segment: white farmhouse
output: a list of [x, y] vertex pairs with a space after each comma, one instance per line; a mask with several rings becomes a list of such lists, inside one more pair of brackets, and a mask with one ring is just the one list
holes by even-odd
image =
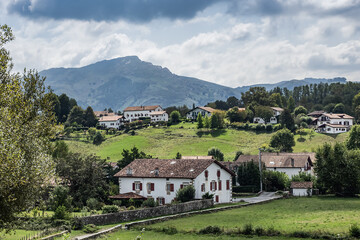
[[281, 115], [281, 113], [285, 110], [283, 108], [277, 107], [271, 107], [271, 108], [273, 111], [274, 116], [276, 117]]
[[[266, 170], [283, 172], [291, 178], [293, 175], [297, 175], [301, 172], [309, 173], [313, 175], [313, 164], [315, 160], [315, 153], [262, 153], [261, 157], [261, 161], [265, 166]], [[228, 168], [236, 172], [238, 166], [246, 162], [253, 161], [258, 164], [259, 160], [259, 155], [241, 155], [237, 160], [229, 164]]]
[[127, 107], [123, 112], [124, 117], [128, 122], [132, 122], [141, 118], [151, 118], [150, 113], [157, 112], [162, 112], [163, 110], [160, 105], [157, 105], [153, 106], [141, 106]]
[[254, 117], [253, 119], [253, 123], [264, 124], [266, 123], [271, 124], [277, 124], [278, 122], [278, 121], [277, 117], [281, 115], [281, 113], [285, 110], [279, 107], [270, 107], [270, 108], [273, 112], [273, 116], [270, 118], [268, 122], [266, 122], [264, 118], [258, 117]]
[[154, 198], [161, 204], [169, 204], [175, 199], [177, 191], [182, 188], [188, 185], [193, 185], [195, 189], [195, 199], [201, 199], [203, 194], [207, 192], [214, 194], [214, 202], [219, 203], [232, 202], [232, 177], [235, 174], [217, 161], [213, 159], [137, 159], [114, 175], [119, 178], [119, 197], [124, 194], [134, 193], [145, 198]]
[[151, 123], [152, 122], [167, 121], [166, 122], [169, 120], [168, 113], [165, 111], [154, 111], [149, 114], [151, 119]]
[[188, 119], [196, 120], [199, 113], [204, 117], [206, 116], [211, 117], [212, 113], [216, 110], [210, 107], [197, 107], [186, 113], [187, 120]]
[[101, 127], [102, 126], [106, 128], [116, 128], [116, 129], [123, 125], [123, 116], [118, 115], [115, 115], [111, 116], [103, 116], [99, 119], [99, 123]]
[[312, 192], [313, 184], [312, 182], [291, 182], [291, 186], [290, 186], [292, 193], [293, 196], [300, 196], [298, 197], [305, 196], [312, 196]]
[[346, 114], [323, 113], [320, 117], [318, 117], [316, 121], [317, 127], [317, 132], [322, 133], [324, 133], [335, 134], [349, 131], [349, 130], [353, 124], [354, 117], [353, 119], [353, 117]]

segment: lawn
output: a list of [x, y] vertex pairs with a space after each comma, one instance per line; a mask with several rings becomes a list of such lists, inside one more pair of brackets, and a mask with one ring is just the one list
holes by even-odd
[[169, 227], [176, 227], [178, 231], [193, 232], [211, 225], [215, 225], [225, 229], [243, 228], [245, 224], [250, 224], [254, 227], [261, 227], [267, 229], [272, 227], [276, 230], [286, 233], [289, 233], [300, 230], [311, 232], [320, 231], [318, 230], [335, 234], [347, 233], [351, 225], [360, 222], [360, 199], [356, 198], [351, 198], [343, 199], [332, 197], [314, 197], [310, 198], [294, 198], [274, 201], [270, 203], [223, 211], [210, 214], [187, 217], [151, 225], [151, 229], [159, 229]]
[[[188, 123], [182, 123], [174, 126], [156, 128], [150, 127], [145, 129], [137, 130], [135, 137], [127, 134], [109, 138], [99, 146], [88, 143], [73, 141], [66, 141], [71, 151], [86, 154], [95, 154], [110, 161], [116, 161], [122, 158], [121, 153], [123, 149], [129, 149], [135, 146], [146, 153], [158, 158], [174, 158], [179, 151], [183, 156], [188, 155], [207, 155], [208, 148], [217, 147], [224, 153], [225, 161], [232, 161], [236, 152], [240, 150], [247, 154], [258, 154], [258, 148], [265, 144], [269, 144], [271, 137], [274, 133], [258, 133], [251, 131], [229, 129], [217, 130], [212, 132], [208, 131], [201, 132], [196, 128], [196, 124]], [[295, 135], [296, 145], [293, 152], [313, 151], [324, 142], [332, 143], [346, 139], [347, 133], [332, 136], [323, 134], [314, 133], [312, 138], [308, 135], [305, 136], [305, 142], [298, 141], [299, 135]]]
[[13, 240], [18, 240], [22, 238], [27, 236], [29, 240], [30, 237], [35, 235], [35, 234], [40, 231], [34, 231], [20, 230], [16, 230], [11, 232], [7, 234], [5, 234], [0, 232], [0, 239]]

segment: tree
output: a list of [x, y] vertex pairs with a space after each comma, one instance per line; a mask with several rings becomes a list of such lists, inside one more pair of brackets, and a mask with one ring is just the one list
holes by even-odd
[[240, 104], [239, 98], [238, 100], [235, 96], [232, 96], [228, 98], [227, 101], [226, 101], [229, 108], [238, 107]]
[[188, 185], [183, 188], [178, 190], [176, 194], [176, 199], [181, 202], [187, 202], [193, 200], [194, 200], [195, 196], [195, 187], [194, 189], [193, 185]]
[[55, 159], [64, 158], [69, 154], [69, 150], [67, 144], [63, 141], [56, 141], [53, 149], [52, 156]]
[[283, 105], [282, 98], [280, 93], [272, 93], [270, 96], [270, 102], [279, 107], [283, 107]]
[[352, 106], [354, 110], [356, 107], [360, 105], [360, 92], [354, 96], [352, 102]]
[[51, 92], [50, 92], [46, 94], [48, 95], [48, 97], [53, 104], [53, 111], [58, 122], [61, 122], [59, 121], [61, 116], [60, 110], [62, 109], [60, 109], [61, 105], [60, 107], [60, 102], [58, 97], [55, 93]]
[[121, 160], [119, 160], [117, 164], [120, 169], [124, 168], [126, 166], [136, 159], [151, 159], [152, 157], [153, 156], [149, 155], [146, 154], [142, 151], [139, 152], [139, 149], [137, 147], [133, 147], [131, 150], [123, 149], [123, 152], [121, 153], [123, 157]]
[[52, 192], [51, 191], [49, 201], [51, 209], [54, 211], [59, 207], [61, 206], [65, 206], [68, 211], [71, 210], [72, 204], [72, 199], [70, 195], [69, 197], [69, 189], [67, 186], [63, 186], [59, 185], [60, 186], [56, 186]]
[[208, 156], [213, 156], [215, 160], [222, 161], [224, 160], [224, 155], [218, 148], [214, 147], [208, 150]]
[[210, 118], [206, 115], [205, 114], [204, 123], [204, 127], [206, 128], [210, 128], [211, 126]]
[[281, 113], [280, 118], [280, 122], [282, 126], [288, 129], [293, 130], [295, 127], [294, 120], [289, 109], [283, 109], [285, 110]]
[[287, 103], [288, 109], [291, 111], [289, 112], [293, 112], [295, 108], [295, 102], [293, 97], [291, 95], [288, 100], [288, 105]]
[[289, 129], [282, 129], [277, 132], [271, 137], [270, 146], [279, 150], [282, 152], [291, 152], [293, 151], [292, 147], [295, 146], [294, 136]]
[[288, 188], [289, 182], [289, 178], [285, 173], [276, 171], [274, 171], [266, 170], [262, 172], [263, 182], [264, 189], [267, 191], [270, 191], [285, 190], [287, 186]]
[[64, 123], [67, 119], [71, 109], [70, 106], [70, 102], [69, 98], [66, 94], [62, 93], [58, 98], [58, 99], [60, 103], [60, 115], [58, 120], [60, 123]]
[[307, 115], [305, 114], [307, 114], [307, 109], [306, 108], [302, 106], [297, 106], [299, 107], [296, 107], [294, 111], [294, 115], [297, 116], [302, 113], [303, 114]]
[[237, 151], [236, 153], [233, 161], [236, 161], [239, 157], [239, 156], [243, 155], [243, 152], [241, 151]]
[[257, 105], [259, 106], [255, 106], [255, 115], [256, 117], [260, 117], [264, 119], [266, 122], [270, 121], [270, 118], [274, 116], [272, 109], [270, 107], [266, 106], [265, 106]]
[[92, 109], [89, 105], [85, 111], [84, 116], [84, 126], [89, 127], [95, 127], [98, 121], [94, 113], [93, 109]]
[[71, 110], [68, 116], [67, 122], [71, 124], [76, 123], [80, 125], [84, 125], [84, 112], [82, 108], [78, 106], [74, 106]]
[[358, 125], [354, 125], [351, 129], [349, 133], [349, 135], [346, 141], [346, 145], [348, 149], [360, 149], [360, 126]]
[[210, 121], [210, 126], [212, 129], [215, 128], [222, 129], [224, 126], [224, 117], [225, 115], [223, 111], [214, 111], [211, 116]]
[[49, 178], [53, 175], [53, 162], [51, 158], [51, 144], [49, 139], [54, 136], [54, 130], [53, 126], [55, 122], [53, 107], [51, 100], [45, 92], [44, 78], [40, 77], [36, 71], [24, 71], [23, 75], [10, 73], [11, 65], [9, 52], [3, 47], [6, 43], [14, 39], [11, 29], [3, 24], [0, 28], [0, 147], [0, 229], [10, 229], [16, 217], [16, 214], [32, 206], [38, 198], [41, 187], [47, 184]]
[[111, 109], [113, 108], [108, 108], [108, 113], [112, 113], [115, 112]]
[[241, 97], [243, 103], [247, 106], [252, 103], [256, 103], [254, 104], [259, 105], [267, 106], [271, 105], [270, 101], [269, 94], [264, 87], [251, 87], [249, 90], [244, 93], [241, 93], [242, 96]]
[[238, 183], [242, 186], [258, 186], [260, 182], [260, 176], [259, 165], [253, 161], [249, 161], [251, 162], [246, 162], [240, 165], [238, 169]]
[[197, 117], [197, 128], [200, 129], [204, 127], [203, 120], [203, 118], [200, 112]]
[[170, 115], [171, 121], [171, 122], [176, 124], [176, 123], [180, 122], [180, 116], [181, 118], [180, 113], [180, 112], [176, 110], [175, 110], [173, 111], [172, 111]]
[[333, 109], [333, 112], [336, 113], [344, 113], [345, 111], [345, 105], [343, 103], [339, 103], [335, 105]]
[[93, 138], [93, 144], [98, 145], [99, 145], [105, 140], [104, 136], [100, 133], [102, 132], [97, 131], [99, 132], [96, 132]]
[[239, 109], [238, 107], [234, 107], [230, 109], [226, 112], [226, 117], [228, 118], [230, 122], [242, 122], [246, 119], [246, 115], [245, 111], [239, 111]]

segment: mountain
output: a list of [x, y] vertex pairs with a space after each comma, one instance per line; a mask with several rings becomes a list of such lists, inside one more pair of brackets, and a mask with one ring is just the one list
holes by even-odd
[[[247, 91], [251, 86], [232, 88], [208, 82], [194, 78], [175, 75], [166, 68], [142, 61], [137, 56], [131, 56], [102, 61], [86, 66], [79, 68], [56, 68], [45, 70], [40, 72], [41, 76], [46, 76], [46, 84], [52, 88], [56, 94], [66, 93], [69, 96], [76, 99], [79, 105], [85, 107], [90, 105], [95, 110], [102, 110], [106, 107], [110, 107], [115, 110], [122, 110], [128, 106], [153, 105], [159, 104], [164, 107], [171, 106], [177, 106], [185, 104], [190, 107], [195, 103], [195, 105], [202, 105], [217, 100], [225, 100], [230, 96], [240, 97], [242, 92]], [[291, 89], [295, 86], [323, 82], [345, 82], [346, 78], [337, 78], [333, 79], [311, 79], [284, 81], [276, 84], [261, 84], [252, 86], [265, 86], [268, 90], [277, 86]]]

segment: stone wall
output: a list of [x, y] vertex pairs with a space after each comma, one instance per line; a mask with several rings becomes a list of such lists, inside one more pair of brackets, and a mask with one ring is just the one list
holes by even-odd
[[79, 218], [81, 222], [85, 225], [89, 224], [102, 225], [112, 224], [137, 220], [142, 219], [155, 217], [174, 214], [186, 212], [208, 208], [212, 207], [214, 203], [212, 199], [208, 199], [204, 200], [200, 200], [183, 203], [168, 205], [161, 206], [150, 208], [146, 208], [138, 210], [124, 211], [116, 213], [97, 215]]

